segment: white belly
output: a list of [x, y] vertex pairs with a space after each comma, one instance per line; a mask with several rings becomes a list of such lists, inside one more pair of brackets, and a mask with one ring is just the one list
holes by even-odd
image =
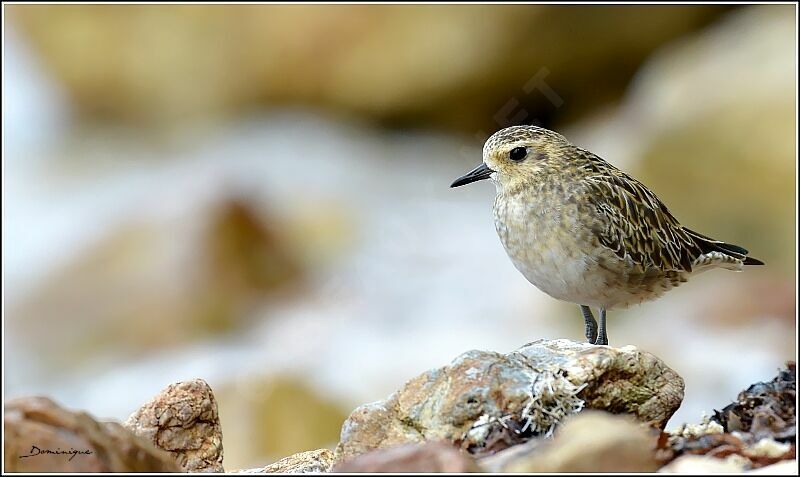
[[597, 263], [584, 254], [574, 254], [556, 244], [549, 248], [529, 251], [521, 257], [519, 253], [513, 256], [509, 253], [513, 264], [525, 277], [528, 281], [547, 294], [557, 299], [574, 303], [595, 306], [605, 306], [601, 301], [606, 301], [608, 292], [604, 273], [598, 271]]

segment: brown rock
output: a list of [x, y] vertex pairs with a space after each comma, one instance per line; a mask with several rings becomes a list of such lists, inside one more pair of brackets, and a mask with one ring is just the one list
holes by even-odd
[[660, 467], [654, 456], [658, 434], [627, 416], [616, 416], [609, 413], [594, 411], [588, 411], [570, 418], [559, 428], [553, 440], [544, 443], [532, 452], [509, 462], [503, 469], [504, 472], [517, 472], [521, 473], [542, 472], [652, 472]]
[[437, 472], [455, 473], [482, 472], [470, 455], [444, 442], [428, 442], [423, 444], [407, 444], [386, 449], [381, 449], [372, 451], [335, 466], [331, 472], [363, 472], [367, 473], [388, 472], [412, 472], [416, 473]]
[[333, 452], [328, 449], [317, 449], [317, 450], [301, 452], [284, 458], [274, 463], [262, 468], [234, 471], [237, 473], [321, 473], [329, 471], [333, 461]]
[[86, 413], [66, 410], [46, 397], [29, 397], [11, 400], [4, 405], [4, 471], [19, 472], [180, 472], [179, 468], [167, 454], [134, 435], [117, 423], [98, 422]]
[[508, 354], [478, 351], [464, 353], [447, 366], [429, 371], [413, 379], [386, 400], [361, 406], [354, 411], [342, 426], [340, 442], [336, 450], [336, 461], [340, 462], [375, 449], [431, 440], [444, 440], [457, 443], [474, 454], [487, 455], [538, 436], [549, 435], [561, 419], [585, 407], [632, 415], [642, 422], [662, 427], [679, 406], [683, 397], [683, 380], [660, 360], [631, 346], [620, 349], [562, 340], [539, 340]]
[[219, 420], [217, 403], [209, 385], [201, 379], [177, 383], [169, 386], [127, 419], [124, 426], [153, 445], [170, 453], [172, 457], [186, 472], [225, 472], [222, 465], [223, 459], [222, 434]]
[[142, 210], [127, 209], [118, 225], [110, 226], [91, 246], [71, 250], [64, 264], [47, 270], [46, 274], [6, 312], [18, 338], [37, 343], [36, 357], [45, 379], [64, 362], [75, 368], [91, 364], [98, 353], [118, 356], [167, 349], [245, 327], [254, 315], [253, 310], [268, 302], [275, 293], [284, 293], [302, 277], [302, 268], [295, 259], [293, 248], [282, 234], [285, 222], [267, 215], [258, 201], [221, 193], [160, 218], [142, 216]]

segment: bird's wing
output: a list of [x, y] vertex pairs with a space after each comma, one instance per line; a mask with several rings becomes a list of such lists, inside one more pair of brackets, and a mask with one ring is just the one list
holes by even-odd
[[620, 258], [630, 257], [634, 263], [641, 265], [644, 270], [654, 267], [664, 270], [692, 272], [692, 263], [704, 252], [673, 216], [657, 196], [641, 183], [595, 156], [588, 166], [591, 172], [585, 182], [588, 192], [587, 196], [600, 219], [592, 228], [601, 244], [611, 250]]

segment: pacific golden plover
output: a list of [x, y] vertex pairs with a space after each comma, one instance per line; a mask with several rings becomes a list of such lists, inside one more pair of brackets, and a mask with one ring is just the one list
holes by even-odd
[[[515, 126], [498, 131], [487, 140], [483, 149], [483, 163], [452, 183], [452, 188], [489, 178], [495, 183], [497, 193], [493, 208], [496, 230], [505, 249], [517, 269], [536, 287], [555, 298], [580, 305], [585, 323], [585, 334], [590, 343], [607, 345], [606, 311], [615, 308], [622, 308], [654, 299], [698, 273], [715, 268], [740, 271], [744, 265], [764, 265], [761, 261], [747, 256], [747, 249], [714, 239], [681, 226], [657, 196], [641, 183], [589, 151], [574, 146], [558, 133], [536, 126]], [[590, 307], [600, 309], [599, 327]]]

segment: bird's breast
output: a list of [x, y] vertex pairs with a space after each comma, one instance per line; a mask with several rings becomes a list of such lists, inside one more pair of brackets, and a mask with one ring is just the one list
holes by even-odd
[[593, 272], [597, 265], [594, 258], [597, 245], [582, 222], [578, 205], [572, 202], [563, 200], [550, 200], [546, 197], [522, 194], [511, 197], [498, 196], [495, 202], [494, 213], [496, 230], [503, 245], [516, 268], [533, 284], [543, 291], [558, 299], [579, 302], [584, 299], [582, 295], [586, 290], [603, 288], [605, 277]]

